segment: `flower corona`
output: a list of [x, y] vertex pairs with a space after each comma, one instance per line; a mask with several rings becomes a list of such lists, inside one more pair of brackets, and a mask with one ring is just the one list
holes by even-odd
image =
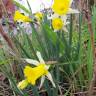
[[52, 26], [54, 30], [58, 30], [62, 29], [63, 25], [63, 21], [59, 18], [55, 18], [53, 19], [52, 20]]

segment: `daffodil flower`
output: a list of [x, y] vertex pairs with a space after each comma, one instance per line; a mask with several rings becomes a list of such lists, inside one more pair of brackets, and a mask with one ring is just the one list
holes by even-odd
[[15, 23], [17, 21], [30, 22], [32, 21], [29, 17], [22, 14], [17, 10], [16, 12], [15, 10], [14, 19]]
[[71, 5], [73, 1], [74, 0], [54, 0], [54, 2], [52, 6], [53, 11], [58, 14], [60, 15], [64, 15], [72, 13], [77, 13], [79, 12], [75, 9], [73, 9], [72, 10]]
[[45, 64], [45, 63], [40, 53], [41, 52], [37, 52], [37, 54], [39, 61], [31, 59], [25, 59], [26, 62], [32, 64], [36, 66], [36, 67], [25, 66], [24, 71], [25, 80], [24, 80], [20, 82], [19, 81], [18, 88], [22, 89], [26, 88], [28, 84], [30, 84], [35, 85], [38, 78], [39, 79], [41, 76], [41, 81], [39, 89], [41, 88], [44, 82], [45, 78], [45, 76], [50, 80], [54, 88], [55, 87], [56, 87], [50, 72], [48, 70], [50, 66]]
[[73, 1], [74, 0], [54, 0], [54, 2], [52, 6], [52, 7], [54, 14], [50, 15], [52, 16], [47, 18], [52, 20], [52, 25], [55, 33], [56, 32], [59, 30], [64, 30], [65, 32], [69, 32], [68, 31], [66, 27], [69, 23], [67, 20], [68, 16], [68, 14], [79, 13], [79, 11], [75, 9], [73, 9], [72, 10], [71, 5]]
[[67, 15], [63, 15], [61, 16], [55, 13], [56, 14], [51, 14], [53, 15], [49, 17], [49, 16], [46, 17], [50, 20], [51, 18], [52, 22], [52, 26], [54, 30], [54, 32], [57, 32], [58, 30], [62, 30], [66, 32], [68, 32], [67, 27], [66, 29], [66, 25], [70, 24], [69, 23], [67, 20]]

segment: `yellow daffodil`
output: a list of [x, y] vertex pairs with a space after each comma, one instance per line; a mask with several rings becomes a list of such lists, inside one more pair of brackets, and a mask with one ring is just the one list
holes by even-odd
[[54, 30], [54, 32], [57, 32], [58, 30], [62, 30], [66, 32], [68, 32], [67, 27], [66, 29], [66, 25], [70, 24], [69, 23], [67, 20], [67, 16], [65, 15], [60, 16], [57, 14], [55, 14], [51, 16], [52, 17], [48, 19], [52, 19], [52, 26]]
[[16, 12], [15, 10], [14, 19], [15, 22], [21, 20], [19, 21], [27, 22], [31, 22], [32, 21], [29, 17], [22, 14], [17, 10]]
[[38, 12], [35, 14], [35, 18], [39, 21], [42, 20], [43, 16], [44, 15], [40, 12]]
[[[54, 0], [52, 7], [53, 12], [52, 12], [51, 16], [47, 16], [47, 18], [52, 20], [52, 25], [55, 33], [56, 32], [59, 30], [63, 29], [63, 31], [68, 32], [66, 25], [70, 24], [69, 23], [67, 19], [68, 18], [68, 14], [79, 13], [79, 11], [75, 9], [73, 9], [72, 10], [71, 5], [73, 1], [74, 0]], [[54, 11], [54, 15], [53, 13]]]
[[45, 64], [45, 63], [40, 53], [41, 52], [37, 52], [37, 56], [39, 60], [39, 63], [37, 60], [29, 59], [25, 59], [25, 61], [36, 66], [36, 67], [25, 66], [24, 71], [25, 80], [24, 80], [20, 82], [19, 81], [18, 88], [22, 89], [26, 88], [28, 84], [30, 84], [35, 85], [38, 78], [39, 79], [41, 76], [41, 81], [39, 89], [40, 88], [41, 88], [44, 82], [45, 78], [46, 75], [51, 82], [54, 88], [55, 87], [56, 87], [52, 77], [49, 71], [48, 70], [50, 66]]
[[57, 13], [61, 15], [64, 14], [66, 14], [67, 13], [69, 8], [70, 8], [70, 0], [54, 0], [54, 4], [53, 4], [52, 8], [56, 14]]
[[78, 11], [74, 9], [71, 9], [71, 5], [73, 0], [54, 0], [54, 2], [52, 6], [53, 11], [58, 14], [61, 15], [65, 15], [69, 13], [77, 13]]
[[63, 25], [63, 21], [59, 18], [54, 18], [52, 21], [52, 23], [53, 29], [58, 30], [62, 29]]
[[24, 70], [24, 74], [26, 78], [30, 84], [35, 85], [36, 84], [36, 80], [40, 78], [42, 76], [47, 74], [48, 72], [46, 69], [46, 68], [45, 64], [39, 64], [38, 66], [33, 68], [29, 66], [26, 66]]

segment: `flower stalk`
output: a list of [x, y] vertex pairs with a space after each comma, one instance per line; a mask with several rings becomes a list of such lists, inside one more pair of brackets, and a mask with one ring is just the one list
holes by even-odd
[[96, 58], [95, 54], [96, 56], [95, 49], [94, 42], [95, 44], [94, 37], [94, 33], [92, 28], [92, 24], [91, 15], [89, 9], [87, 5], [86, 6], [85, 4], [86, 8], [82, 10], [85, 12], [85, 16], [87, 20], [88, 26], [88, 30], [90, 33], [91, 44], [93, 56], [93, 76], [89, 86], [88, 96], [92, 96], [93, 92], [93, 87], [95, 86], [96, 82]]

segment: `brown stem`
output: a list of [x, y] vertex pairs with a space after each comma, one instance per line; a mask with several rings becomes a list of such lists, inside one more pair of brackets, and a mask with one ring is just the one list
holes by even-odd
[[82, 10], [85, 12], [85, 16], [87, 20], [88, 26], [88, 30], [90, 33], [91, 44], [93, 56], [93, 77], [90, 83], [89, 90], [88, 94], [89, 92], [88, 96], [92, 96], [93, 91], [92, 93], [92, 91], [94, 86], [96, 82], [96, 66], [95, 53], [94, 39], [94, 35], [92, 27], [91, 12], [90, 14], [89, 9], [87, 5], [86, 4], [85, 2], [85, 9]]
[[5, 33], [3, 29], [1, 23], [0, 25], [0, 33], [2, 36], [6, 41], [11, 49], [15, 49], [14, 48], [13, 44], [11, 40], [8, 36], [7, 33]]
[[1, 18], [4, 14], [5, 17], [9, 17], [8, 16], [6, 9], [2, 0], [0, 0], [0, 7], [1, 7], [0, 11], [1, 11], [0, 15], [2, 15]]
[[88, 24], [88, 29], [90, 33], [91, 43], [91, 45], [93, 53], [93, 77], [90, 84], [89, 89], [89, 96], [91, 96], [93, 92], [92, 93], [94, 85], [96, 81], [96, 63], [95, 56], [95, 52], [94, 39], [94, 34], [92, 28], [91, 16], [90, 15], [88, 11], [87, 17], [88, 16], [87, 20]]

